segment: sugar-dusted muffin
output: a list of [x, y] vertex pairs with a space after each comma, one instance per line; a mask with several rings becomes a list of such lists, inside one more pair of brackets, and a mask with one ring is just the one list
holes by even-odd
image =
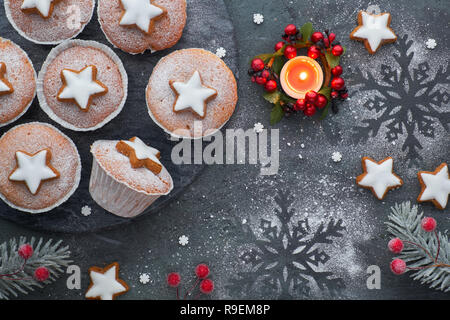
[[57, 44], [65, 40], [73, 38], [77, 36], [91, 20], [95, 5], [95, 0], [4, 0], [5, 11], [8, 19], [12, 25], [21, 36], [33, 42], [40, 44]]
[[93, 155], [93, 163], [90, 181], [89, 190], [92, 197], [98, 204], [106, 210], [116, 215], [129, 218], [139, 215], [157, 199], [162, 195], [167, 195], [173, 188], [173, 182], [171, 176], [159, 160], [160, 154], [158, 150], [148, 146], [136, 136], [128, 140], [113, 141], [101, 140], [97, 141], [90, 147]]
[[46, 212], [62, 204], [75, 192], [80, 182], [81, 166], [80, 158], [76, 147], [72, 140], [51, 125], [37, 122], [32, 122], [14, 127], [0, 137], [0, 174], [0, 198], [12, 207], [21, 211], [32, 213]]
[[37, 85], [38, 97], [41, 108], [55, 121], [66, 128], [78, 131], [88, 131], [95, 130], [103, 126], [117, 116], [121, 111], [125, 103], [127, 95], [128, 78], [121, 61], [111, 49], [104, 45], [94, 41], [69, 40], [54, 48], [45, 61], [39, 74]]
[[157, 51], [172, 47], [178, 42], [182, 35], [184, 27], [186, 23], [186, 0], [99, 0], [97, 9], [99, 22], [102, 29], [109, 42], [122, 50], [132, 54], [142, 53], [147, 50]]
[[0, 127], [7, 125], [16, 120], [24, 114], [32, 103], [36, 93], [36, 74], [32, 63], [25, 52], [18, 46], [9, 40], [0, 38]]
[[236, 81], [232, 72], [221, 59], [211, 52], [201, 49], [185, 49], [173, 52], [160, 60], [153, 70], [146, 91], [146, 98], [149, 114], [156, 124], [169, 134], [179, 137], [198, 138], [212, 134], [221, 128], [230, 118], [234, 112], [237, 101], [237, 88]]

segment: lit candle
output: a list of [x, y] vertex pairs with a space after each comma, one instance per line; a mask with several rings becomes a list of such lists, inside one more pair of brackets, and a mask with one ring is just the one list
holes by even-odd
[[280, 74], [280, 82], [282, 87], [286, 94], [293, 98], [297, 99], [304, 98], [306, 93], [311, 90], [315, 91], [319, 91], [323, 83], [323, 72], [321, 67], [317, 61], [306, 56], [299, 56], [289, 60], [285, 65], [284, 65]]

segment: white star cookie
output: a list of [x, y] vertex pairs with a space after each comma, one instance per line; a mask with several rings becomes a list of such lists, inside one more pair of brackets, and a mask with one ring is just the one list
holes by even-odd
[[6, 65], [4, 62], [0, 62], [0, 96], [6, 94], [14, 92], [14, 90], [12, 85], [5, 77], [6, 69]]
[[119, 295], [126, 293], [130, 289], [127, 285], [123, 280], [119, 279], [119, 267], [118, 263], [113, 263], [108, 266], [104, 268], [92, 267], [89, 270], [89, 274], [91, 279], [91, 283], [85, 295], [86, 299], [107, 300], [113, 300]]
[[391, 19], [391, 15], [388, 13], [382, 13], [378, 15], [373, 15], [363, 11], [360, 11], [358, 15], [358, 26], [350, 33], [350, 38], [354, 40], [363, 41], [368, 51], [373, 54], [377, 51], [382, 44], [395, 42], [397, 38], [392, 29], [389, 27]]
[[389, 190], [403, 185], [402, 179], [393, 172], [393, 160], [390, 156], [380, 162], [376, 162], [376, 161], [368, 157], [362, 157], [362, 165], [364, 173], [358, 176], [356, 180], [357, 184], [362, 187], [370, 189], [373, 193], [379, 200], [383, 199]]
[[32, 155], [22, 151], [16, 151], [16, 158], [17, 166], [9, 176], [9, 180], [13, 181], [24, 182], [31, 193], [34, 195], [38, 192], [42, 181], [53, 179], [59, 177], [59, 172], [50, 165], [51, 153], [49, 149], [44, 149]]
[[94, 66], [87, 66], [80, 71], [76, 71], [68, 69], [62, 69], [61, 76], [63, 85], [57, 96], [57, 100], [64, 101], [75, 102], [81, 110], [86, 112], [88, 111], [94, 97], [99, 95], [103, 95], [108, 92], [108, 88], [102, 83], [96, 80], [97, 74], [97, 68]]
[[450, 193], [450, 177], [447, 163], [442, 163], [434, 172], [420, 171], [418, 173], [418, 178], [421, 184], [422, 188], [421, 192], [418, 197], [418, 202], [432, 201], [436, 207], [442, 210], [446, 208], [448, 202], [448, 198]]
[[165, 9], [157, 5], [153, 4], [151, 0], [120, 0], [122, 7], [124, 11], [120, 20], [119, 25], [124, 26], [136, 26], [142, 31], [147, 34], [150, 34], [153, 28], [154, 21], [161, 18], [166, 12]]
[[148, 146], [140, 139], [138, 137], [134, 137], [127, 141], [123, 140], [119, 141], [116, 145], [117, 151], [129, 157], [132, 168], [136, 168], [145, 167], [153, 172], [153, 173], [158, 174], [162, 171], [162, 165], [159, 160], [160, 156], [160, 152], [156, 149]]
[[206, 103], [217, 95], [217, 91], [214, 89], [203, 85], [199, 72], [195, 71], [191, 77], [186, 83], [182, 82], [170, 81], [170, 85], [175, 92], [177, 96], [173, 109], [175, 113], [190, 108], [194, 112], [201, 118], [205, 118], [206, 108]]
[[38, 12], [41, 16], [42, 18], [46, 19], [50, 17], [52, 13], [54, 8], [54, 2], [58, 1], [56, 0], [23, 0], [23, 2], [21, 6], [21, 10], [25, 12]]

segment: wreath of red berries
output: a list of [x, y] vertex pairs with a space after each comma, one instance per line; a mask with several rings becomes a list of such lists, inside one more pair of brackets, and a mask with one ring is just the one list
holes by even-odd
[[[265, 90], [263, 98], [274, 105], [271, 114], [270, 124], [278, 123], [283, 117], [298, 112], [302, 112], [307, 116], [312, 116], [316, 114], [318, 109], [322, 110], [321, 119], [325, 118], [331, 109], [334, 113], [338, 112], [337, 102], [348, 98], [348, 92], [342, 77], [343, 69], [340, 65], [340, 58], [345, 52], [345, 48], [336, 41], [336, 35], [328, 30], [323, 33], [318, 31], [313, 32], [313, 26], [309, 21], [299, 29], [293, 24], [286, 25], [282, 37], [283, 41], [276, 43], [274, 53], [261, 54], [253, 58], [251, 62], [251, 67], [248, 72], [253, 82], [263, 86]], [[304, 99], [295, 100], [284, 92], [279, 82], [280, 73], [285, 63], [289, 60], [296, 57], [299, 49], [307, 49], [307, 55], [313, 59], [318, 59], [324, 72], [324, 82], [319, 92], [311, 91], [307, 92]]]

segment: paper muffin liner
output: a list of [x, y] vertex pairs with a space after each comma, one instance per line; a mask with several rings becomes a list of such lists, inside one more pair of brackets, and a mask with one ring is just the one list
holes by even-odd
[[[37, 87], [37, 83], [34, 92], [33, 97], [30, 101], [30, 102], [23, 110], [19, 115], [12, 119], [6, 122], [2, 123], [0, 123], [0, 128], [4, 126], [6, 126], [14, 122], [24, 115], [32, 104], [36, 96]], [[32, 67], [34, 72], [35, 81], [37, 82], [37, 74], [32, 61], [29, 57], [27, 53], [19, 46], [9, 39], [1, 38], [2, 39], [8, 41], [13, 45], [20, 49], [25, 55], [25, 56]]]
[[[38, 76], [37, 83], [37, 95], [41, 109], [54, 121], [66, 128], [71, 130], [84, 132], [97, 130], [107, 124], [121, 112], [127, 99], [128, 89], [128, 76], [120, 58], [116, 55], [112, 49], [105, 45], [95, 41], [81, 40], [75, 39], [77, 40], [67, 40], [52, 49], [44, 62]], [[62, 52], [74, 46], [88, 47], [92, 47], [102, 51], [110, 58], [111, 58], [118, 68], [121, 75], [123, 88], [124, 88], [124, 95], [117, 109], [109, 115], [102, 121], [93, 127], [85, 128], [80, 128], [73, 125], [58, 117], [48, 105], [46, 101], [44, 90], [44, 79], [48, 67], [55, 58]]]
[[92, 0], [92, 9], [88, 20], [85, 24], [81, 26], [80, 30], [75, 33], [74, 35], [69, 38], [65, 38], [60, 40], [54, 41], [39, 41], [35, 39], [32, 38], [20, 29], [12, 18], [9, 4], [11, 0], [4, 0], [4, 5], [6, 16], [8, 20], [13, 27], [19, 34], [19, 35], [28, 40], [34, 43], [42, 45], [56, 45], [61, 43], [66, 40], [72, 39], [76, 37], [83, 31], [86, 26], [92, 19], [93, 14], [95, 7], [95, 0]]
[[[140, 214], [163, 194], [148, 194], [134, 190], [125, 184], [118, 181], [108, 174], [101, 166], [94, 157], [93, 162], [89, 186], [90, 193], [95, 202], [107, 211], [121, 217], [130, 218], [134, 217]], [[169, 190], [166, 194], [172, 190]]]
[[[78, 163], [79, 164], [76, 171], [74, 184], [70, 191], [62, 198], [51, 206], [44, 208], [36, 210], [21, 207], [14, 204], [7, 200], [5, 196], [0, 192], [0, 199], [4, 201], [8, 205], [14, 209], [24, 212], [35, 214], [47, 212], [59, 206], [68, 200], [74, 193], [77, 189], [79, 185], [81, 178], [81, 168], [82, 170], [81, 159], [78, 150], [74, 142], [70, 138], [55, 127], [49, 124], [41, 122], [30, 122], [28, 123], [20, 124], [10, 129], [10, 130], [27, 125], [34, 124], [43, 125], [51, 128], [61, 135], [63, 137], [68, 140], [70, 144], [76, 151]], [[3, 134], [0, 138], [1, 140], [5, 134], [9, 132], [9, 130]]]

